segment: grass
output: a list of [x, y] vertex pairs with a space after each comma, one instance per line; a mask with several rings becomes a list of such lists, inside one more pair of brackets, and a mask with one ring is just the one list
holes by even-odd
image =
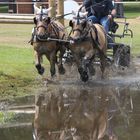
[[10, 45], [8, 46], [1, 46], [0, 44], [0, 57], [1, 55], [0, 64], [0, 96], [1, 98], [10, 97], [22, 96], [32, 92], [33, 86], [35, 83], [36, 82], [34, 78], [36, 75], [36, 73], [34, 69], [33, 60], [32, 56], [31, 49], [23, 48], [10, 47]]
[[40, 81], [35, 79], [39, 76], [38, 75], [37, 72], [34, 66], [34, 62], [33, 51], [32, 47], [28, 43], [29, 40], [31, 35], [32, 25], [8, 24], [0, 24], [0, 98], [5, 98], [28, 95], [28, 94], [32, 94], [37, 86], [40, 85]]
[[136, 4], [132, 3], [134, 4], [129, 5], [131, 4], [124, 4], [124, 12], [125, 14], [124, 15], [129, 18], [135, 18], [139, 16], [140, 16], [140, 3]]
[[0, 7], [0, 13], [7, 13], [8, 11], [8, 5], [4, 4], [3, 3]]

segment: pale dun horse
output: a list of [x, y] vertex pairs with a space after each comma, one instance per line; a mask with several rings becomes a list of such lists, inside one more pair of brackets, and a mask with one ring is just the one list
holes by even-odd
[[[59, 22], [55, 20], [48, 17], [48, 13], [51, 9], [52, 8], [44, 9], [40, 9], [34, 5], [36, 16], [34, 19], [35, 26], [33, 34], [33, 46], [35, 54], [35, 66], [39, 74], [42, 75], [44, 72], [44, 68], [41, 64], [42, 56], [45, 55], [49, 61], [50, 65], [50, 71], [52, 79], [55, 76], [56, 72], [55, 64], [57, 64], [59, 73], [62, 74], [66, 73], [62, 63], [62, 59], [63, 55], [65, 52], [65, 45], [57, 41], [50, 41], [49, 38], [60, 39], [65, 39], [66, 35], [66, 33], [63, 25]], [[58, 51], [59, 53], [59, 62], [58, 59]]]
[[88, 22], [86, 18], [87, 12], [83, 13], [83, 12], [78, 11], [78, 13], [69, 23], [69, 24], [72, 28], [72, 31], [70, 39], [71, 45], [70, 44], [70, 49], [72, 52], [75, 58], [78, 68], [78, 70], [80, 74], [81, 80], [85, 82], [88, 81], [89, 77], [89, 73], [92, 75], [96, 74], [95, 73], [95, 71], [93, 67], [93, 61], [96, 55], [98, 55], [100, 59], [100, 63], [101, 73], [102, 71], [101, 77], [104, 78], [104, 74], [106, 62], [106, 57], [107, 43], [107, 39], [106, 34], [103, 27], [101, 25], [97, 24], [92, 24], [89, 20]]

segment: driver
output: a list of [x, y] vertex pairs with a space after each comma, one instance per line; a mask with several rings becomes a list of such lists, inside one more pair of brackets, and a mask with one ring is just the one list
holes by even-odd
[[84, 0], [83, 5], [84, 3], [85, 8], [88, 13], [88, 19], [92, 21], [94, 23], [98, 23], [102, 25], [105, 29], [106, 33], [108, 33], [110, 24], [110, 22], [114, 17], [116, 15], [116, 11], [114, 6], [113, 5], [112, 0]]

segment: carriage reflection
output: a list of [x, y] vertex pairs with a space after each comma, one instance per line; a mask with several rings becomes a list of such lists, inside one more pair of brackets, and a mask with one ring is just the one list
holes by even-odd
[[115, 131], [115, 126], [114, 121], [117, 115], [120, 115], [123, 123], [125, 126], [129, 125], [128, 112], [133, 108], [130, 103], [131, 97], [127, 94], [129, 90], [121, 89], [116, 89], [112, 88], [100, 87], [85, 89], [83, 87], [71, 88], [67, 89], [61, 87], [56, 90], [47, 91], [47, 94], [44, 93], [37, 96], [36, 99], [36, 111], [34, 121], [34, 139], [39, 140], [67, 140], [96, 140], [100, 139], [117, 140], [118, 138]]

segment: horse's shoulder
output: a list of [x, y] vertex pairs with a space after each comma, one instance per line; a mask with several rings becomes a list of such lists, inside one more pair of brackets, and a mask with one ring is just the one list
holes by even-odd
[[92, 24], [97, 28], [103, 28], [103, 26], [97, 23], [96, 24]]
[[103, 33], [105, 33], [105, 30], [103, 26], [99, 24], [94, 24], [95, 28], [99, 31]]

